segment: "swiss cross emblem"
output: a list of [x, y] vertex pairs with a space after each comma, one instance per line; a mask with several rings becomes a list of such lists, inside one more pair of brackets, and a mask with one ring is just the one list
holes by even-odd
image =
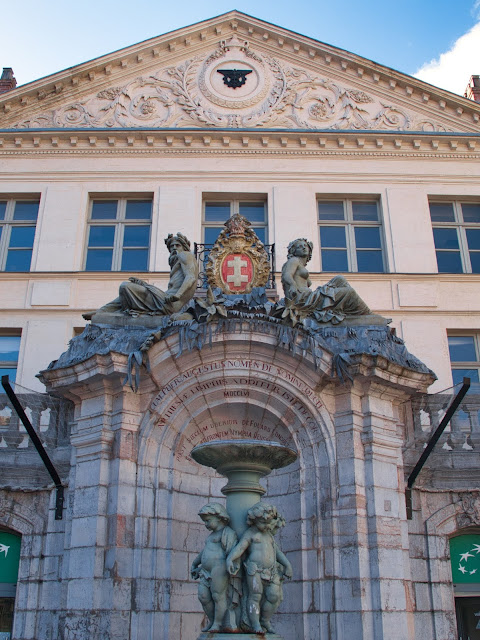
[[230, 253], [223, 259], [221, 271], [222, 280], [230, 291], [237, 293], [245, 291], [247, 287], [253, 280], [254, 270], [251, 258], [245, 254]]

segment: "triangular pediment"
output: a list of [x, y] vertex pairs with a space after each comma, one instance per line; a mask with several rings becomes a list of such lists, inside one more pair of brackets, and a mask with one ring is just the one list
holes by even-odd
[[0, 96], [0, 125], [1, 129], [118, 128], [174, 129], [191, 128], [323, 130], [370, 130], [480, 132], [480, 105], [355, 55], [233, 11], [216, 18], [155, 38], [18, 88]]

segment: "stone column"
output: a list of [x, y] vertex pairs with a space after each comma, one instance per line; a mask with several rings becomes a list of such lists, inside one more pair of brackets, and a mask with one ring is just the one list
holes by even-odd
[[[110, 371], [108, 375], [83, 377], [73, 367], [54, 371], [49, 380], [61, 391], [65, 377], [70, 377], [67, 395], [75, 402], [75, 422], [72, 429], [72, 468], [68, 490], [71, 509], [71, 521], [67, 526], [65, 561], [63, 576], [66, 587], [66, 600], [65, 639], [98, 640], [107, 636], [121, 640], [130, 639], [130, 619], [135, 590], [132, 586], [135, 578], [134, 555], [136, 498], [137, 436], [142, 415], [141, 408], [143, 400], [142, 394], [135, 394], [124, 384], [124, 371]], [[87, 363], [93, 370], [102, 357], [96, 356]], [[70, 379], [73, 373], [77, 374], [75, 382]]]
[[335, 568], [336, 638], [352, 637], [373, 640], [393, 637], [397, 640], [413, 640], [414, 636], [408, 551], [408, 535], [404, 495], [404, 480], [402, 458], [402, 434], [398, 416], [398, 404], [408, 397], [400, 386], [394, 387], [378, 379], [358, 377], [350, 388], [337, 388], [335, 422], [338, 481], [338, 495], [334, 518], [336, 557]]

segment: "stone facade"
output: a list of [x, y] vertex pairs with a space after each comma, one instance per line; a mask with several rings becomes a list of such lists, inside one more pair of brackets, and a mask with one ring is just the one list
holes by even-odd
[[[222, 501], [222, 478], [188, 458], [193, 445], [212, 438], [257, 438], [289, 443], [299, 452], [298, 462], [266, 479], [267, 496], [288, 519], [280, 543], [295, 568], [277, 617], [285, 639], [326, 640], [399, 638], [449, 640], [455, 635], [455, 610], [448, 542], [450, 536], [479, 530], [478, 405], [470, 401], [468, 424], [456, 422], [440, 442], [413, 493], [413, 520], [406, 520], [405, 480], [436, 423], [439, 408], [419, 402], [425, 392], [452, 386], [447, 332], [476, 335], [480, 328], [479, 274], [438, 272], [428, 201], [477, 203], [480, 199], [479, 161], [480, 105], [343, 51], [233, 11], [7, 92], [0, 96], [0, 201], [39, 200], [39, 209], [30, 272], [0, 271], [0, 335], [22, 334], [16, 382], [41, 392], [45, 387], [35, 376], [41, 370], [49, 391], [64, 398], [62, 419], [38, 427], [67, 487], [63, 520], [54, 520], [55, 491], [18, 423], [0, 422], [0, 527], [22, 535], [13, 638], [17, 640], [99, 640], [107, 637], [136, 640], [195, 640], [203, 618], [188, 568], [205, 541], [205, 529], [196, 512], [210, 499]], [[321, 272], [317, 200], [376, 201], [379, 207], [384, 273], [348, 272], [348, 280], [374, 312], [387, 316], [407, 347], [439, 377], [372, 352], [356, 351], [350, 365], [354, 383], [342, 383], [332, 372], [335, 337], [327, 339], [320, 357], [287, 348], [275, 335], [250, 322], [206, 336], [203, 348], [180, 349], [180, 333], [172, 333], [149, 350], [151, 373], [143, 369], [137, 394], [125, 385], [130, 349], [110, 348], [46, 368], [87, 325], [82, 315], [114, 299], [125, 274], [85, 270], [92, 199], [150, 198], [152, 205], [148, 269], [139, 276], [165, 290], [168, 279], [168, 252], [162, 240], [167, 232], [180, 231], [201, 244], [205, 201], [261, 200], [266, 203], [267, 241], [276, 248], [277, 297], [281, 296], [279, 274], [290, 241], [300, 234], [315, 241], [310, 270], [315, 287], [332, 276]], [[237, 64], [250, 71], [244, 85], [231, 90], [217, 71]]]

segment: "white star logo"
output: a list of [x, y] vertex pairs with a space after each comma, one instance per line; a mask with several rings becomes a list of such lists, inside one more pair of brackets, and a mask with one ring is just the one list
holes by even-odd
[[475, 557], [471, 553], [467, 551], [468, 552], [463, 553], [460, 558], [460, 562], [465, 561], [470, 557]]
[[4, 553], [6, 559], [8, 551], [9, 549], [11, 547], [4, 544], [0, 544], [0, 553]]
[[462, 574], [465, 574], [467, 571], [465, 567], [461, 565], [459, 565], [458, 570], [462, 572]]
[[477, 554], [479, 554], [480, 552], [480, 544], [474, 544], [473, 547], [475, 547], [471, 550], [473, 551]]
[[470, 575], [472, 575], [476, 573], [477, 569], [472, 570], [470, 571]]

